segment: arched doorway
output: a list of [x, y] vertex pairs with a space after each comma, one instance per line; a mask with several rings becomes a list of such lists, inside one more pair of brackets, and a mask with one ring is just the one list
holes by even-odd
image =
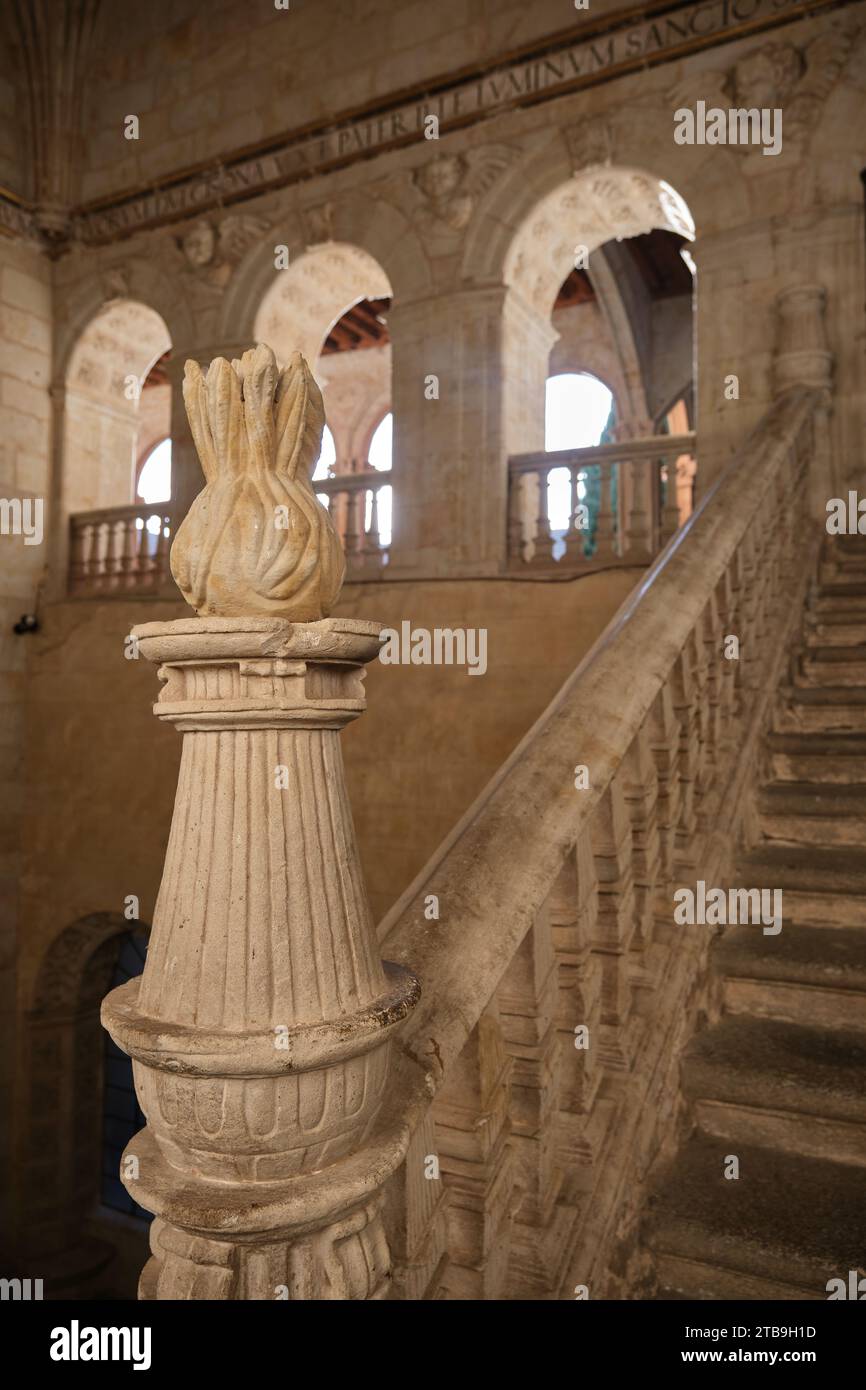
[[[46, 1297], [86, 1296], [103, 1287], [118, 1250], [132, 1245], [135, 1253], [130, 1269], [147, 1243], [145, 1222], [124, 1228], [100, 1221], [106, 1103], [118, 1100], [103, 1088], [107, 1078], [104, 1033], [100, 1023], [100, 1005], [118, 970], [129, 971], [131, 962], [142, 958], [147, 928], [116, 913], [102, 912], [83, 917], [62, 930], [47, 952], [38, 975], [26, 1029], [24, 1129], [18, 1140], [19, 1223], [16, 1242], [22, 1268], [46, 1280]], [[121, 1279], [119, 1290], [133, 1297], [134, 1286], [126, 1288]], [[121, 1138], [117, 1128], [110, 1135], [112, 1146]], [[121, 1075], [116, 1068], [109, 1091]]]

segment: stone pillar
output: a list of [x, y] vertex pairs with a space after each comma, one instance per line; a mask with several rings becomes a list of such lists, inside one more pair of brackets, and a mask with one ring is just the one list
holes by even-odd
[[830, 418], [832, 409], [833, 355], [828, 346], [825, 319], [827, 294], [823, 286], [812, 284], [798, 284], [783, 290], [775, 298], [777, 336], [773, 375], [774, 394], [778, 396], [792, 386], [803, 385], [814, 387], [822, 391], [822, 399], [814, 414], [814, 445], [810, 468], [810, 507], [816, 516], [826, 520], [826, 502], [839, 494], [840, 483], [835, 471], [830, 434]]
[[404, 574], [489, 574], [501, 571], [506, 560], [508, 454], [544, 448], [545, 387], [550, 351], [556, 336], [552, 325], [512, 291], [497, 285], [395, 306], [387, 315], [393, 346], [394, 474], [394, 525], [389, 572]]
[[[339, 731], [364, 710], [363, 667], [380, 649], [378, 624], [314, 616], [334, 603], [343, 571], [332, 571], [334, 528], [308, 483], [325, 421], [317, 386], [299, 357], [278, 375], [270, 349], [258, 347], [233, 368], [217, 360], [205, 380], [188, 365], [184, 393], [208, 484], [174, 541], [171, 563], [179, 586], [201, 616], [134, 629], [142, 656], [157, 663], [164, 686], [155, 713], [183, 733], [184, 745], [173, 821], [144, 974], [107, 996], [102, 1021], [133, 1061], [137, 1092], [148, 1123], [124, 1154], [121, 1176], [138, 1201], [158, 1216], [139, 1294], [146, 1299], [315, 1299], [384, 1297], [389, 1289], [389, 1256], [381, 1216], [383, 1183], [400, 1161], [408, 1138], [383, 1140], [380, 1120], [389, 1081], [390, 1036], [418, 997], [417, 981], [406, 969], [381, 962], [361, 875], [339, 746]], [[288, 508], [288, 521], [276, 539], [266, 523], [271, 503]]]

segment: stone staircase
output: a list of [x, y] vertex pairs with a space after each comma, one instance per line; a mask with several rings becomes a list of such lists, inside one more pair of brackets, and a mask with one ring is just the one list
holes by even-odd
[[[694, 1132], [653, 1186], [645, 1219], [645, 1237], [654, 1255], [661, 1299], [826, 1299], [828, 1280], [866, 1266], [866, 539], [827, 540], [807, 608], [803, 640], [764, 747], [766, 778], [756, 805], [761, 839], [736, 863], [732, 884], [783, 889], [783, 929], [766, 937], [757, 926], [728, 927], [712, 952], [722, 997], [721, 1019], [691, 1040], [683, 1058], [682, 1084], [694, 1121]], [[730, 1154], [740, 1160], [737, 1180], [723, 1176]]]

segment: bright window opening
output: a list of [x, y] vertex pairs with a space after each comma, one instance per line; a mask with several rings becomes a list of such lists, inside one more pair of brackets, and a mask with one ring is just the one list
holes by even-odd
[[313, 481], [328, 478], [336, 462], [336, 453], [335, 442], [330, 428], [325, 424], [322, 439], [321, 452], [313, 474]]
[[[586, 373], [565, 373], [548, 378], [546, 385], [545, 445], [547, 451], [593, 447], [600, 443], [610, 421], [613, 399], [611, 391], [598, 378]], [[572, 503], [570, 470], [564, 467], [551, 470], [548, 481], [548, 516], [552, 532], [565, 534], [569, 530]], [[584, 475], [580, 475], [577, 482], [577, 497], [580, 502], [586, 497], [587, 487]], [[564, 549], [563, 543], [558, 540], [557, 545]]]
[[139, 498], [149, 505], [171, 500], [171, 459], [172, 455], [171, 440], [166, 438], [150, 452], [140, 471], [137, 494]]

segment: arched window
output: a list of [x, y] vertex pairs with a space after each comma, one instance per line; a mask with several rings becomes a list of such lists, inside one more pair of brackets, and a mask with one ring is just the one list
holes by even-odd
[[[380, 471], [390, 471], [392, 466], [393, 416], [389, 411], [382, 419], [374, 432], [369, 445], [367, 458], [370, 465]], [[377, 489], [377, 513], [379, 540], [383, 547], [390, 545], [392, 526], [392, 487], [388, 485]], [[365, 529], [369, 530], [372, 518], [372, 493], [368, 492], [366, 502]]]
[[[611, 390], [596, 377], [588, 373], [563, 373], [549, 378], [546, 384], [545, 447], [547, 451], [593, 447], [604, 441], [613, 424], [614, 402]], [[565, 549], [564, 537], [569, 528], [572, 501], [570, 469], [565, 467], [552, 470], [548, 478], [547, 510], [552, 534], [556, 537], [552, 556], [558, 559]], [[597, 467], [592, 467], [578, 474], [577, 495], [579, 501], [586, 500], [592, 518], [598, 502], [592, 495], [597, 489]], [[590, 532], [594, 532], [594, 520], [590, 520]]]
[[[122, 1153], [132, 1137], [144, 1127], [146, 1122], [135, 1093], [131, 1059], [118, 1048], [106, 1031], [104, 1053], [101, 1201], [105, 1206], [149, 1222], [153, 1216], [136, 1203], [121, 1182], [119, 1175]], [[143, 973], [146, 953], [146, 935], [140, 931], [128, 931], [120, 937], [119, 950], [110, 988], [114, 988]]]
[[170, 500], [171, 496], [171, 461], [172, 455], [171, 438], [166, 438], [150, 450], [140, 469], [137, 487], [137, 497], [149, 505]]

